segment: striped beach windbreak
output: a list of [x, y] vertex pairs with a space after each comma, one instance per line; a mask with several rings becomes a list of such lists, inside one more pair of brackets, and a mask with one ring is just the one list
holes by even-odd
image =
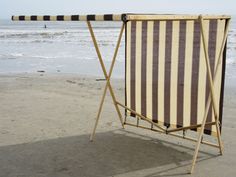
[[[128, 21], [126, 24], [126, 106], [148, 118], [152, 121], [168, 128], [185, 127], [202, 123], [208, 96], [210, 92], [209, 81], [208, 79], [200, 27], [200, 22], [196, 20], [186, 20], [144, 20]], [[226, 19], [210, 19], [204, 21], [204, 28], [206, 32], [208, 53], [209, 54], [211, 73], [214, 75], [217, 63], [218, 56], [225, 31]], [[222, 110], [225, 58], [225, 51], [220, 60], [220, 70], [215, 77], [215, 81], [214, 86], [216, 99], [220, 112], [220, 122], [222, 122]], [[215, 134], [216, 130], [215, 125], [206, 125], [204, 133], [209, 134]], [[210, 107], [206, 122], [213, 122], [215, 121], [212, 107]], [[127, 114], [135, 117], [134, 114], [127, 111]]]
[[[126, 87], [125, 94], [125, 106], [155, 123], [167, 128], [175, 128], [192, 126], [201, 124], [202, 122], [208, 97], [210, 93], [210, 84], [207, 73], [204, 51], [199, 19], [199, 15], [168, 15], [146, 14], [106, 14], [102, 15], [63, 15], [51, 16], [47, 15], [39, 16], [35, 15], [27, 16], [23, 15], [19, 16], [12, 16], [12, 21], [124, 21], [126, 30], [125, 31], [126, 38], [125, 42], [126, 50], [125, 63], [126, 61], [125, 83]], [[204, 15], [204, 29], [206, 33], [207, 46], [210, 63], [210, 69], [213, 76], [216, 71], [217, 61], [226, 28], [226, 24], [230, 17], [225, 15], [217, 16]], [[226, 46], [224, 46], [224, 51], [220, 59], [219, 70], [215, 76], [214, 88], [217, 106], [219, 110], [219, 120], [221, 124], [222, 122], [223, 95], [226, 52]], [[215, 134], [216, 130], [216, 125], [206, 125], [204, 131], [207, 134]], [[211, 104], [206, 123], [215, 122], [214, 113]], [[137, 115], [127, 110], [125, 114], [134, 117]]]

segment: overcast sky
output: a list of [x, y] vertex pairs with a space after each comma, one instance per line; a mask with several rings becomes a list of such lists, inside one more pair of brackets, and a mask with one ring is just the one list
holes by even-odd
[[46, 15], [44, 14], [52, 15], [63, 14], [61, 15], [80, 14], [89, 14], [96, 13], [94, 14], [117, 13], [127, 13], [125, 12], [134, 13], [164, 13], [201, 14], [199, 13], [208, 14], [224, 14], [231, 15], [236, 14], [236, 0], [0, 0], [0, 18], [9, 18], [13, 15]]

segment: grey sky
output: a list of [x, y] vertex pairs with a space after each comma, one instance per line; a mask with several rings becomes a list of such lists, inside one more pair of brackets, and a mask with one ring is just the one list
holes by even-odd
[[124, 13], [128, 12], [133, 13], [182, 13], [197, 14], [201, 13], [206, 14], [230, 14], [228, 15], [236, 14], [236, 0], [115, 0], [52, 0], [0, 0], [0, 18], [9, 18], [13, 15], [33, 15], [31, 14], [40, 15], [47, 14], [51, 15], [62, 14], [89, 14], [94, 13], [98, 14], [109, 13]]

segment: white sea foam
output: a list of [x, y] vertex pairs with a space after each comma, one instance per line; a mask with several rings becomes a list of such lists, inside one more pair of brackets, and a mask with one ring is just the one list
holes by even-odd
[[[58, 67], [63, 70], [75, 72], [80, 72], [78, 68], [88, 70], [88, 69], [79, 67], [80, 63], [86, 61], [97, 61], [97, 56], [88, 30], [85, 23], [58, 23], [46, 22], [47, 29], [43, 28], [45, 23], [18, 23], [2, 22], [0, 29], [0, 71], [11, 71], [18, 67], [17, 70], [26, 71], [32, 70], [32, 66], [36, 70], [42, 66], [51, 71], [56, 71]], [[109, 63], [111, 61], [121, 25], [120, 23], [101, 23], [93, 23], [95, 34], [96, 35], [101, 52], [105, 61]], [[230, 27], [227, 49], [227, 58], [226, 63], [231, 66], [236, 67], [236, 26], [235, 24]], [[124, 63], [125, 55], [124, 37], [123, 36], [120, 49], [117, 58], [118, 62]], [[225, 71], [230, 73], [233, 71]]]

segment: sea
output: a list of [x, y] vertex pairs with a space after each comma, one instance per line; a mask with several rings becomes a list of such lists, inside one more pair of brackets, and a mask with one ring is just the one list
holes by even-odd
[[[14, 22], [10, 20], [1, 19], [0, 22], [0, 73], [35, 73], [39, 72], [52, 73], [68, 73], [95, 76], [103, 76], [100, 66], [87, 26], [86, 22]], [[121, 26], [121, 22], [92, 22], [99, 47], [101, 51], [106, 67], [110, 66], [111, 62]], [[227, 45], [227, 56], [226, 77], [236, 77], [236, 18], [232, 17]], [[118, 78], [124, 78], [125, 60], [125, 40], [123, 35], [114, 70], [113, 77]]]

